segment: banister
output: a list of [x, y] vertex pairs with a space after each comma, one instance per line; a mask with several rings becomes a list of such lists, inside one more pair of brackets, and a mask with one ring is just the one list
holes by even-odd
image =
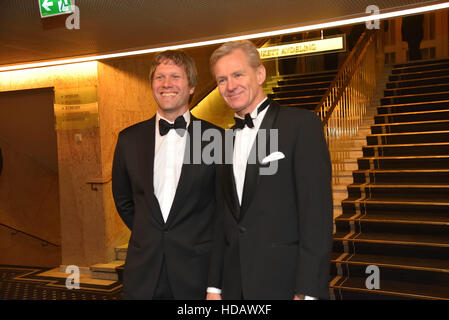
[[[324, 104], [329, 97], [332, 96], [332, 93], [335, 88], [338, 88], [338, 93], [335, 97], [332, 104], [327, 111], [325, 116], [322, 120], [324, 125], [326, 125], [328, 120], [332, 113], [340, 98], [351, 79], [357, 67], [360, 63], [365, 54], [368, 47], [372, 41], [375, 34], [375, 32], [370, 30], [366, 30], [358, 40], [353, 48], [353, 49], [345, 60], [326, 92], [321, 99], [315, 110], [317, 114], [321, 112]], [[345, 76], [344, 83], [342, 86], [338, 87], [338, 82], [340, 79], [347, 71], [348, 66], [353, 62], [354, 57], [358, 51], [361, 51], [357, 58], [355, 66], [350, 70], [350, 74]], [[362, 49], [359, 48], [363, 45]]]
[[60, 247], [60, 245], [56, 244], [46, 240], [34, 235], [30, 234], [26, 232], [13, 227], [2, 223], [0, 223], [0, 226], [2, 226], [9, 229], [14, 231], [14, 232], [23, 234], [36, 240], [43, 242], [43, 246], [51, 245], [55, 247]]

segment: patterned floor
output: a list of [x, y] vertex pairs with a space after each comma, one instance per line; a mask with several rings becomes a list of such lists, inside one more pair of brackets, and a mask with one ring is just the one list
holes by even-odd
[[41, 268], [0, 265], [0, 300], [116, 300], [122, 298], [122, 284], [118, 281], [114, 282], [110, 285], [80, 284], [80, 289], [74, 289], [70, 290], [65, 286], [66, 279], [46, 276], [41, 274], [51, 269], [48, 268]]

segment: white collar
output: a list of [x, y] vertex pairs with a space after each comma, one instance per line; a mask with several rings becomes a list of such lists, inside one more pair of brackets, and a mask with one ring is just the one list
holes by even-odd
[[[266, 98], [262, 100], [251, 113], [251, 115], [250, 113], [252, 119], [256, 119], [258, 115], [258, 110], [259, 106], [260, 106], [269, 98], [265, 97]], [[240, 116], [236, 113], [235, 112], [235, 117], [242, 119], [244, 119], [245, 118]]]
[[[183, 116], [187, 124], [186, 127], [188, 127], [190, 123], [191, 119], [191, 116], [189, 108], [182, 116]], [[162, 116], [162, 114], [161, 116], [157, 110], [156, 115], [156, 124], [158, 125], [160, 119], [162, 119], [172, 124], [174, 123], [174, 121], [170, 121]]]

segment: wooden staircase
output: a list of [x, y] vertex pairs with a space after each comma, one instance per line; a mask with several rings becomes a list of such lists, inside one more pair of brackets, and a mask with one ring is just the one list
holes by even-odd
[[[395, 65], [371, 129], [371, 134], [366, 137], [367, 145], [362, 148], [363, 156], [358, 159], [358, 169], [353, 172], [354, 182], [348, 186], [348, 198], [342, 201], [343, 214], [335, 219], [336, 229], [332, 259], [332, 280], [330, 286], [331, 297], [335, 299], [449, 299], [449, 84], [449, 59], [444, 59]], [[380, 288], [369, 289], [367, 267], [377, 265]]]
[[125, 263], [128, 244], [123, 245], [115, 248], [115, 260], [107, 263], [102, 263], [93, 265], [90, 267], [91, 275], [92, 279], [115, 280], [122, 280], [122, 275], [124, 263]]

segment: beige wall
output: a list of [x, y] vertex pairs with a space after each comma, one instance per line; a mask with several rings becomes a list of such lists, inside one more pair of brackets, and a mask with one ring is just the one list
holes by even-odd
[[[4, 168], [0, 178], [0, 223], [5, 226], [0, 226], [0, 248], [1, 246], [0, 264], [43, 266], [59, 265], [61, 257], [60, 246], [61, 241], [60, 232], [59, 196], [57, 162], [57, 151], [56, 134], [54, 129], [53, 92], [51, 88], [0, 93], [0, 145], [4, 159]], [[34, 237], [46, 240], [52, 244], [39, 240]]]
[[[60, 263], [65, 264], [74, 264], [85, 266], [102, 261], [106, 258], [105, 253], [104, 210], [101, 196], [96, 192], [90, 190], [90, 186], [86, 183], [90, 178], [102, 176], [100, 162], [101, 157], [99, 128], [87, 128], [80, 130], [60, 130], [56, 131], [58, 156], [59, 203], [60, 221], [52, 221], [60, 225], [62, 257]], [[74, 89], [82, 87], [92, 87], [97, 85], [97, 62], [77, 64], [33, 69], [4, 72], [0, 72], [0, 91], [22, 90], [49, 87], [53, 87], [56, 95], [62, 89]], [[82, 142], [76, 142], [74, 138], [75, 134], [82, 134]], [[46, 229], [35, 227], [31, 233]], [[23, 116], [31, 120], [33, 115], [25, 114]], [[10, 212], [14, 216], [16, 209], [12, 208]], [[37, 174], [37, 168], [29, 169]], [[21, 177], [13, 178], [16, 183]], [[20, 127], [16, 130], [25, 130]], [[45, 184], [40, 184], [43, 189]]]
[[[98, 66], [98, 94], [100, 121], [101, 151], [102, 156], [101, 163], [101, 169], [104, 177], [111, 177], [113, 155], [118, 134], [123, 129], [133, 124], [148, 119], [156, 113], [156, 103], [152, 97], [148, 79], [149, 57], [139, 57], [100, 62]], [[101, 186], [106, 224], [106, 256], [104, 262], [113, 260], [114, 247], [127, 243], [130, 233], [120, 218], [116, 210], [112, 196], [111, 184], [110, 180]]]

